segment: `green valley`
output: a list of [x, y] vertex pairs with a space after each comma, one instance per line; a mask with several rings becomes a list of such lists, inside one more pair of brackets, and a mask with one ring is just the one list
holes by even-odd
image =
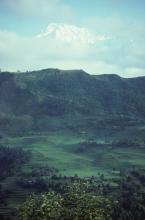
[[[119, 184], [129, 185], [128, 180], [133, 181], [131, 188], [133, 184], [140, 186], [140, 190], [144, 191], [145, 159], [145, 77], [129, 78], [123, 78], [115, 74], [109, 75], [90, 75], [82, 70], [77, 70], [65, 71], [57, 69], [48, 69], [39, 71], [15, 73], [3, 72], [0, 73], [0, 142], [1, 156], [0, 205], [0, 210], [1, 218], [9, 217], [15, 210], [19, 206], [26, 200], [31, 193], [35, 193], [39, 197], [41, 193], [50, 192], [50, 197], [57, 200], [59, 195], [51, 195], [52, 191], [61, 195], [63, 200], [69, 184], [79, 184], [88, 181], [90, 185], [90, 189], [96, 187], [100, 187], [98, 191], [99, 195], [103, 196], [100, 201], [105, 201], [106, 195], [110, 202], [110, 196], [120, 204], [118, 208], [123, 214], [124, 210], [121, 205], [121, 201], [117, 196], [124, 192]], [[87, 190], [88, 199], [96, 204], [93, 198]], [[8, 171], [3, 165], [6, 160]], [[126, 193], [130, 193], [129, 188]]]

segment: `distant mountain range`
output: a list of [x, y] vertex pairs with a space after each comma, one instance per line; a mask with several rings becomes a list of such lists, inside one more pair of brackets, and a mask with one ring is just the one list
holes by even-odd
[[145, 120], [145, 77], [127, 78], [123, 78], [115, 74], [107, 75], [90, 75], [82, 70], [70, 70], [48, 69], [44, 70], [20, 73], [0, 72], [0, 132], [3, 133], [8, 132], [13, 133], [26, 132], [30, 130], [47, 130], [65, 128], [73, 128], [78, 121], [85, 121], [91, 118], [97, 124], [100, 120], [104, 121], [118, 119], [116, 120], [136, 121]]

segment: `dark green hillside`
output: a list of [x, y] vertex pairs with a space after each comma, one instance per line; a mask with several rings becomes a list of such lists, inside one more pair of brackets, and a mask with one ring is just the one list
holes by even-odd
[[[143, 77], [128, 79], [122, 78], [115, 74], [109, 75], [100, 75], [96, 76], [87, 74], [82, 70], [77, 70], [65, 71], [57, 69], [47, 69], [45, 70], [21, 73], [11, 73], [5, 72], [0, 74], [0, 128], [1, 132], [14, 133], [20, 133], [37, 130], [48, 130], [62, 128], [62, 129], [69, 128], [74, 129], [74, 125], [81, 128], [85, 126], [88, 128], [99, 126], [100, 120], [105, 124], [110, 120], [116, 118], [117, 122], [123, 119], [129, 122], [133, 120], [137, 121], [144, 120], [145, 116], [145, 77]], [[57, 126], [53, 120], [54, 119], [56, 121], [57, 116]], [[90, 116], [93, 120], [93, 123], [89, 120]]]

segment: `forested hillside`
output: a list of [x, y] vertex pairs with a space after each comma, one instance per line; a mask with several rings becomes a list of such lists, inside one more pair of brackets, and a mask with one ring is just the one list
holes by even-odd
[[[105, 124], [113, 125], [117, 123], [138, 123], [145, 119], [145, 77], [130, 78], [126, 79], [114, 74], [110, 75], [90, 75], [82, 70], [77, 70], [65, 71], [57, 69], [47, 69], [43, 70], [23, 73], [11, 73], [5, 72], [0, 73], [0, 129], [1, 133], [18, 133], [22, 134], [31, 130], [44, 131], [56, 129], [64, 129], [68, 128], [72, 129], [81, 128], [85, 126], [96, 127], [100, 125], [100, 121]], [[90, 122], [92, 117], [93, 123]]]

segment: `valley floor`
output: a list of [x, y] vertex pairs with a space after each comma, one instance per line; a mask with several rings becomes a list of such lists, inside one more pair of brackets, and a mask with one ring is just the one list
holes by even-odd
[[[8, 177], [1, 181], [1, 184], [4, 191], [8, 192], [6, 203], [1, 205], [0, 209], [0, 213], [6, 213], [13, 208], [16, 207], [24, 201], [31, 192], [37, 193], [38, 189], [32, 186], [36, 184], [36, 177], [41, 178], [41, 185], [43, 181], [53, 175], [71, 177], [77, 175], [82, 178], [85, 178], [93, 176], [107, 180], [111, 184], [115, 186], [116, 182], [116, 179], [119, 179], [122, 171], [126, 170], [143, 169], [145, 166], [145, 149], [144, 144], [139, 146], [137, 142], [132, 146], [127, 142], [128, 146], [122, 146], [121, 143], [106, 141], [104, 139], [92, 138], [84, 133], [80, 135], [69, 132], [50, 132], [48, 133], [17, 137], [8, 137], [3, 140], [3, 144], [10, 147], [18, 147], [24, 149], [24, 151], [30, 150], [32, 153], [32, 157], [29, 162], [24, 164], [21, 171], [12, 176]], [[32, 173], [37, 173], [32, 176]]]

